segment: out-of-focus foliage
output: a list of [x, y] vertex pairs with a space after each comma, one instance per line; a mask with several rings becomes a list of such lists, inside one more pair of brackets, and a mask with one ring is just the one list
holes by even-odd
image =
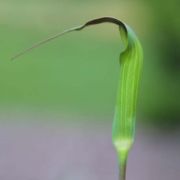
[[148, 1], [146, 4], [150, 9], [152, 20], [152, 25], [153, 29], [149, 33], [148, 35], [151, 40], [147, 41], [146, 44], [149, 43], [150, 47], [150, 53], [146, 59], [150, 64], [150, 61], [155, 60], [155, 67], [151, 70], [152, 76], [149, 81], [149, 85], [146, 86], [145, 89], [148, 88], [144, 92], [148, 93], [147, 97], [148, 100], [145, 106], [146, 108], [145, 112], [146, 112], [157, 122], [159, 122], [160, 126], [166, 126], [177, 125], [177, 123], [180, 123], [180, 60], [180, 22], [180, 14], [179, 9], [180, 5], [180, 1], [175, 0], [171, 1], [164, 1], [160, 0], [158, 1]]
[[121, 49], [121, 45], [118, 40], [119, 32], [110, 26], [102, 25], [97, 28], [91, 28], [79, 34], [72, 34], [33, 51], [15, 62], [10, 62], [9, 58], [21, 50], [32, 45], [34, 43], [69, 27], [80, 24], [89, 19], [102, 16], [114, 16], [125, 21], [134, 28], [141, 40], [145, 51], [145, 59], [143, 75], [143, 82], [141, 88], [139, 107], [140, 116], [144, 119], [156, 120], [153, 122], [162, 122], [160, 126], [168, 124], [173, 126], [180, 118], [180, 74], [179, 67], [180, 27], [179, 10], [180, 2], [174, 0], [169, 2], [159, 1], [118, 1], [120, 0], [106, 1], [54, 0], [35, 0], [0, 0], [0, 26], [1, 40], [0, 47], [1, 51], [0, 58], [0, 80], [1, 84], [0, 93], [0, 100], [1, 111], [7, 110], [9, 111], [20, 110], [42, 110], [71, 113], [78, 112], [82, 114], [109, 116], [113, 117], [118, 77], [118, 71], [117, 60]]

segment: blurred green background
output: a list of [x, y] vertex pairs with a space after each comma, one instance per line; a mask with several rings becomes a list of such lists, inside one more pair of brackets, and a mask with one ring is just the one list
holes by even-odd
[[180, 21], [178, 9], [180, 5], [179, 1], [175, 0], [165, 2], [161, 0], [157, 1], [142, 1], [120, 0], [103, 1], [87, 0], [85, 1], [79, 0], [0, 0], [0, 96], [0, 108], [1, 114], [20, 114], [24, 113], [57, 114], [64, 114], [70, 116], [75, 116], [95, 117], [96, 120], [113, 119], [119, 68], [118, 60], [121, 49], [121, 41], [119, 35], [118, 28], [110, 24], [105, 24], [88, 28], [84, 31], [70, 34], [54, 41], [30, 52], [13, 62], [9, 58], [18, 52], [30, 46], [35, 42], [39, 41], [70, 27], [82, 24], [92, 18], [104, 16], [113, 16], [124, 21], [130, 25], [138, 35], [144, 48], [144, 64], [143, 77], [139, 97], [138, 118], [144, 123], [148, 123], [160, 127], [178, 127], [180, 116]]

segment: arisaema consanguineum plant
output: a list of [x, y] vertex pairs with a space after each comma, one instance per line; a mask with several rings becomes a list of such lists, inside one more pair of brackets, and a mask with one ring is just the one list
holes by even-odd
[[131, 149], [134, 139], [136, 113], [137, 98], [143, 62], [143, 54], [141, 45], [136, 35], [133, 31], [128, 25], [117, 19], [112, 17], [103, 17], [95, 19], [89, 21], [83, 25], [69, 29], [61, 33], [55, 35], [34, 45], [31, 47], [19, 53], [11, 59], [15, 59], [29, 51], [58, 37], [71, 32], [75, 31], [79, 31], [87, 27], [92, 25], [96, 25], [102, 23], [112, 23], [118, 26], [124, 47], [120, 54], [119, 65], [120, 66], [119, 73], [119, 82], [117, 94], [117, 100], [115, 108], [115, 113], [113, 125], [112, 136], [112, 140], [118, 155], [119, 171], [119, 180], [126, 180], [126, 167], [129, 150]]

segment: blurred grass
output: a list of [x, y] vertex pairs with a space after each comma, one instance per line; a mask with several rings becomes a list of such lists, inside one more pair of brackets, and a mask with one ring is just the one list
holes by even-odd
[[35, 1], [9, 0], [1, 0], [0, 3], [0, 47], [1, 51], [0, 58], [0, 80], [1, 84], [0, 93], [0, 106], [2, 110], [7, 109], [12, 110], [17, 108], [22, 109], [41, 108], [49, 111], [66, 112], [70, 113], [76, 111], [89, 114], [112, 115], [114, 111], [119, 63], [118, 65], [119, 54], [121, 47], [120, 39], [118, 31], [113, 25], [101, 25], [95, 28], [91, 28], [79, 33], [74, 33], [56, 40], [37, 49], [25, 55], [14, 62], [10, 62], [9, 58], [23, 49], [30, 46], [34, 43], [67, 28], [81, 24], [87, 20], [96, 17], [105, 16], [114, 16], [125, 21], [133, 27], [142, 41], [145, 53], [145, 59], [143, 81], [141, 88], [140, 99], [139, 104], [140, 114], [147, 118], [151, 117], [161, 119], [166, 117], [169, 119], [175, 119], [179, 118], [180, 99], [179, 96], [180, 88], [178, 76], [175, 78], [167, 73], [163, 65], [159, 60], [160, 59], [159, 50], [155, 47], [156, 39], [152, 37], [151, 33], [156, 29], [153, 26], [153, 17], [149, 7], [145, 2], [133, 1], [120, 1], [115, 0], [111, 1], [75, 1], [39, 0]]
[[[87, 38], [86, 37], [87, 32], [83, 32], [80, 36], [76, 33], [55, 41], [30, 53], [26, 54], [25, 56], [14, 62], [7, 61], [7, 54], [10, 55], [5, 51], [3, 52], [5, 61], [1, 61], [1, 73], [2, 75], [0, 79], [2, 88], [1, 89], [1, 103], [4, 107], [5, 103], [9, 106], [11, 104], [23, 106], [26, 104], [34, 106], [43, 106], [51, 108], [64, 108], [62, 107], [70, 108], [70, 106], [77, 107], [83, 111], [84, 107], [87, 110], [89, 106], [94, 107], [95, 103], [99, 103], [98, 111], [110, 108], [107, 102], [111, 101], [113, 105], [113, 98], [116, 93], [116, 73], [118, 73], [118, 68], [117, 66], [119, 53], [120, 49], [118, 41], [112, 42], [108, 40], [102, 40]], [[26, 39], [24, 44], [25, 48], [31, 45], [30, 41], [34, 42], [36, 38], [34, 37], [42, 36], [37, 33], [33, 34], [27, 30], [25, 34], [23, 29], [22, 33], [19, 29], [13, 31], [20, 43]], [[9, 43], [5, 49], [9, 52]], [[8, 33], [6, 28], [5, 33], [11, 34], [11, 29]], [[12, 36], [12, 40], [10, 35], [9, 38], [13, 41], [14, 34]], [[107, 53], [102, 54], [102, 50]], [[4, 42], [7, 41], [5, 37]], [[113, 59], [110, 62], [109, 59]]]

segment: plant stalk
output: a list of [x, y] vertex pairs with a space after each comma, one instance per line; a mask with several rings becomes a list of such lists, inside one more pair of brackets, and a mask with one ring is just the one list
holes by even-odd
[[127, 165], [128, 155], [128, 151], [125, 152], [123, 151], [119, 152], [118, 153], [118, 159], [119, 163], [118, 161], [119, 167], [119, 180], [126, 180], [126, 175]]

